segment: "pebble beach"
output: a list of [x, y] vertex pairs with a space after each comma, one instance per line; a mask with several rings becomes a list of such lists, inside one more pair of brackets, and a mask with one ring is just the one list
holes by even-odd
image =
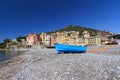
[[120, 46], [116, 45], [117, 46], [102, 46], [92, 47], [88, 47], [88, 51], [85, 53], [71, 53], [67, 54], [61, 53], [63, 54], [57, 54], [55, 50], [56, 49], [48, 49], [44, 48], [42, 49], [30, 49], [22, 54], [10, 60], [0, 64], [0, 80], [120, 80]]

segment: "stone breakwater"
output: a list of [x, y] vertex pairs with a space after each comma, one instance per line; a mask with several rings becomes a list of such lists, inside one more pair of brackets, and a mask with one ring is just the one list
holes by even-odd
[[[104, 51], [93, 52], [89, 53], [69, 54], [56, 54], [55, 50], [53, 49], [36, 49], [26, 52], [22, 55], [19, 56], [20, 60], [13, 62], [9, 63], [5, 66], [0, 68], [0, 80], [120, 80], [120, 47], [118, 46], [116, 46]], [[89, 49], [93, 49], [95, 48], [91, 48]]]

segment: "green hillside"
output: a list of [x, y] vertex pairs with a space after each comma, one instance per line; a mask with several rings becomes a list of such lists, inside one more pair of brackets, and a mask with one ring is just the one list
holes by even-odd
[[80, 36], [84, 30], [89, 31], [92, 36], [96, 35], [99, 30], [100, 32], [100, 30], [89, 28], [81, 26], [71, 25], [69, 25], [61, 29], [49, 32], [47, 33], [52, 33], [56, 32], [60, 31], [58, 32], [69, 31], [79, 31], [80, 32]]

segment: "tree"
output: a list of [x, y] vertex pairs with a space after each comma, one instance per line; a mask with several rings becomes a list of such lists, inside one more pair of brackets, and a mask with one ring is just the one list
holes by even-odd
[[13, 42], [11, 40], [7, 38], [8, 39], [4, 39], [3, 43], [5, 46], [5, 48], [8, 48], [10, 43]]
[[5, 38], [3, 43], [6, 43], [4, 44], [9, 43], [11, 42], [11, 40], [7, 38], [6, 40]]
[[5, 49], [6, 48], [6, 44], [2, 43], [0, 43], [0, 49]]
[[22, 42], [21, 39], [25, 39], [26, 41], [26, 37], [24, 36], [21, 37], [20, 35], [18, 38], [17, 36], [17, 41], [20, 42]]
[[3, 40], [3, 43], [0, 43], [0, 49], [5, 49], [10, 42], [11, 44], [11, 40], [7, 38]]
[[89, 32], [93, 34], [91, 35], [96, 35], [96, 32], [101, 31], [99, 30], [90, 28], [82, 26], [74, 25], [69, 25], [61, 29], [57, 30], [56, 30], [53, 32], [47, 32], [50, 33], [58, 32], [69, 31], [79, 31], [80, 36], [82, 36], [82, 33], [85, 29], [85, 31], [89, 31]]

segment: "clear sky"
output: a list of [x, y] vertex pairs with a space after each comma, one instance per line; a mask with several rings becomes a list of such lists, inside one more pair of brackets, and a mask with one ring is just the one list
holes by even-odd
[[30, 33], [36, 32], [37, 33], [50, 31], [62, 28], [63, 27], [71, 24], [75, 25], [79, 25], [93, 28], [103, 30], [116, 32], [114, 33], [120, 33], [120, 0], [0, 0], [0, 41], [4, 40], [6, 38], [14, 39], [19, 36], [25, 36]]

